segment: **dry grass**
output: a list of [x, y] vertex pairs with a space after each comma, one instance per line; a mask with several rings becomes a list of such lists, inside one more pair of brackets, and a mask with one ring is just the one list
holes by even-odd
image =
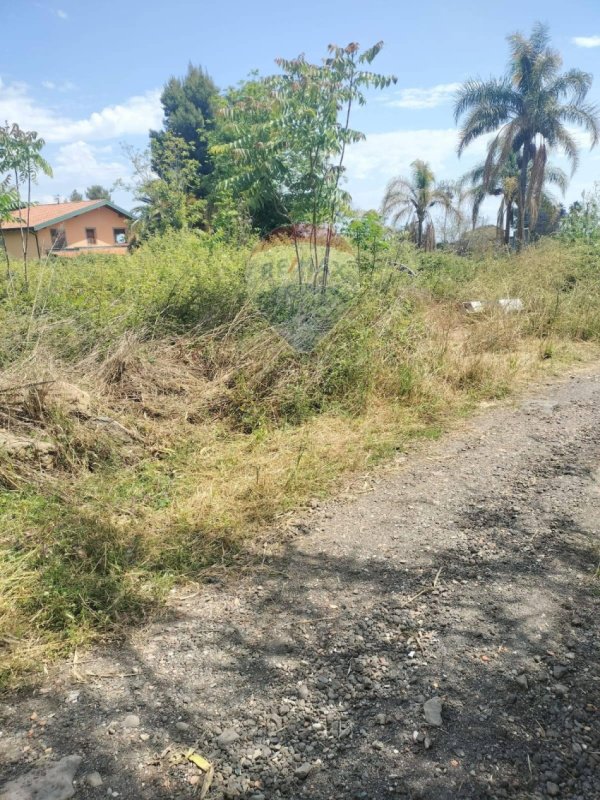
[[[247, 560], [246, 545], [260, 529], [408, 446], [413, 439], [437, 437], [484, 401], [500, 399], [542, 374], [559, 371], [566, 363], [598, 357], [598, 270], [579, 253], [554, 246], [479, 265], [457, 259], [432, 266], [428, 261], [416, 286], [403, 277], [385, 292], [367, 292], [312, 354], [295, 353], [260, 317], [244, 307], [216, 329], [153, 338], [140, 326], [119, 335], [111, 345], [83, 353], [79, 360], [62, 360], [54, 347], [38, 345], [11, 364], [0, 384], [0, 410], [4, 426], [21, 435], [42, 435], [57, 444], [53, 468], [1, 458], [0, 477], [5, 488], [0, 494], [0, 670], [6, 684], [22, 680], [25, 673], [56, 654], [149, 613], [173, 583]], [[16, 402], [2, 388], [56, 378], [68, 381], [91, 393], [91, 413], [77, 416], [37, 395], [37, 405]], [[481, 315], [466, 316], [458, 301], [471, 298], [491, 301], [504, 296], [522, 296], [527, 312], [508, 315], [493, 307]], [[96, 418], [114, 418], [131, 436], [123, 438], [93, 423]]]

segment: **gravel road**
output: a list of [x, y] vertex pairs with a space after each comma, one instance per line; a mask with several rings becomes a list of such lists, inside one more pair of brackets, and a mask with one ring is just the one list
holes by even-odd
[[0, 748], [1, 800], [119, 797], [134, 800], [201, 797], [205, 772], [186, 757], [192, 749], [215, 765], [210, 798], [406, 799], [505, 798], [600, 798], [599, 561], [600, 525], [600, 369], [596, 367], [544, 386], [514, 404], [487, 410], [462, 430], [410, 456], [392, 470], [377, 472], [351, 494], [311, 509], [296, 523], [293, 533], [248, 576], [174, 594], [164, 618], [135, 633], [118, 648], [99, 648], [49, 673], [37, 691], [5, 698], [0, 715]]

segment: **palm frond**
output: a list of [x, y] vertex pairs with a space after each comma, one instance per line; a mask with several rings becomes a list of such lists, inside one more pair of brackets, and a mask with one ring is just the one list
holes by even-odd
[[579, 103], [581, 104], [572, 103], [560, 107], [557, 116], [562, 121], [583, 128], [590, 135], [592, 147], [598, 143], [600, 136], [600, 110], [596, 105]]

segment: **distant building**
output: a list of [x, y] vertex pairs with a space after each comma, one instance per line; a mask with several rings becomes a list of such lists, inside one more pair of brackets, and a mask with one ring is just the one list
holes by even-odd
[[11, 219], [0, 224], [7, 252], [11, 259], [21, 259], [23, 253], [21, 230], [28, 236], [27, 248], [29, 257], [34, 258], [48, 255], [69, 256], [92, 252], [127, 254], [128, 230], [131, 214], [107, 200], [89, 200], [85, 201], [38, 205], [12, 212]]

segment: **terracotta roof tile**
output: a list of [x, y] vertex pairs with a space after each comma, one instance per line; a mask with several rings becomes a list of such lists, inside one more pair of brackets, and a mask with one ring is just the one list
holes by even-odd
[[[84, 201], [60, 203], [39, 205], [35, 205], [30, 208], [29, 215], [29, 227], [33, 228], [41, 226], [45, 227], [54, 221], [77, 213], [88, 207], [97, 206], [100, 201], [96, 200], [88, 200]], [[26, 224], [27, 216], [27, 209], [21, 209], [11, 213], [11, 220], [1, 223], [2, 229], [14, 229], [20, 227], [19, 217], [23, 218], [23, 224]]]

